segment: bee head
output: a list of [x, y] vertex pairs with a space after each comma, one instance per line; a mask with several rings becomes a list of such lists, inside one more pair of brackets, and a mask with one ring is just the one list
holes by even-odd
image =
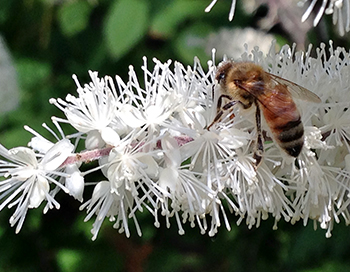
[[233, 62], [231, 61], [222, 61], [218, 66], [218, 67], [215, 78], [217, 80], [220, 85], [225, 85], [225, 84], [227, 77], [228, 72], [232, 69], [233, 65]]

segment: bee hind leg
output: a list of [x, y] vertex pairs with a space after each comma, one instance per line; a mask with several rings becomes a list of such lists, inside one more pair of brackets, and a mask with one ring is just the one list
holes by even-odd
[[261, 129], [261, 117], [259, 105], [256, 102], [256, 120], [257, 136], [256, 149], [254, 153], [253, 157], [255, 160], [255, 165], [257, 169], [261, 163], [263, 154], [264, 153], [263, 138], [263, 137]]
[[258, 134], [256, 149], [254, 153], [253, 157], [255, 160], [255, 165], [257, 169], [261, 163], [264, 150], [262, 136], [261, 134]]

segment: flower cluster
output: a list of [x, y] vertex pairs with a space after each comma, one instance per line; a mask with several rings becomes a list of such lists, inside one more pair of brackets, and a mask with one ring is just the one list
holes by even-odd
[[315, 27], [318, 24], [324, 14], [332, 14], [332, 20], [334, 25], [338, 25], [338, 29], [340, 36], [344, 36], [345, 32], [350, 32], [350, 0], [324, 0], [320, 1], [316, 0], [303, 0], [299, 2], [303, 6], [306, 2], [311, 2], [307, 9], [302, 17], [302, 22], [308, 19], [311, 13], [314, 9], [317, 2], [322, 2], [322, 3], [315, 17], [313, 23]]
[[[339, 35], [344, 36], [345, 32], [350, 32], [350, 0], [300, 0], [297, 5], [302, 7], [306, 4], [309, 4], [306, 9], [301, 19], [302, 22], [304, 22], [309, 18], [315, 7], [319, 7], [319, 8], [313, 21], [313, 25], [316, 26], [319, 22], [325, 13], [328, 15], [332, 14], [332, 18], [333, 24], [338, 26]], [[232, 0], [231, 7], [229, 13], [229, 20], [231, 21], [233, 20], [236, 6], [236, 0]], [[208, 7], [204, 11], [209, 12], [215, 4], [216, 4], [217, 0], [213, 0]], [[280, 4], [283, 4], [283, 2], [290, 2], [287, 0], [279, 0]], [[261, 4], [265, 2], [269, 5], [269, 1], [261, 1]], [[316, 4], [321, 3], [318, 5]]]
[[[296, 52], [294, 47], [284, 46], [279, 53], [275, 53], [273, 43], [268, 54], [264, 55], [256, 48], [251, 52], [245, 52], [238, 61], [251, 61], [260, 65], [267, 71], [303, 86], [318, 95], [323, 101], [319, 104], [296, 99], [305, 129], [305, 144], [298, 159], [289, 156], [275, 143], [265, 122], [261, 123], [265, 136], [263, 160], [260, 166], [256, 168], [254, 158], [256, 135], [254, 108], [247, 110], [236, 107], [208, 129], [217, 113], [217, 102], [220, 91], [215, 81], [216, 66], [213, 61], [208, 61], [206, 70], [196, 58], [193, 67], [184, 67], [181, 63], [168, 61], [164, 63], [154, 59], [154, 69], [149, 69], [146, 57], [142, 66], [144, 82], [140, 82], [132, 66], [129, 71], [129, 79], [125, 82], [117, 75], [114, 81], [110, 76], [99, 78], [97, 72], [90, 72], [91, 83], [82, 86], [74, 75], [77, 88], [77, 96], [69, 95], [64, 99], [50, 99], [62, 111], [66, 118], [52, 118], [61, 135], [53, 144], [28, 127], [35, 137], [30, 142], [30, 148], [20, 147], [8, 150], [1, 146], [0, 173], [3, 179], [0, 183], [0, 210], [17, 206], [10, 220], [11, 225], [17, 224], [17, 232], [22, 226], [28, 209], [38, 207], [42, 202], [47, 202], [44, 212], [51, 208], [60, 208], [54, 196], [59, 192], [68, 193], [80, 201], [87, 199], [80, 208], [87, 211], [86, 221], [95, 216], [92, 232], [94, 240], [105, 218], [114, 223], [113, 227], [130, 236], [129, 219], [133, 219], [138, 235], [142, 230], [137, 221], [137, 213], [148, 211], [155, 221], [155, 227], [160, 225], [159, 217], [164, 217], [168, 228], [174, 217], [180, 234], [184, 233], [183, 224], [189, 223], [192, 227], [197, 226], [203, 234], [214, 235], [222, 224], [230, 231], [229, 213], [233, 213], [239, 225], [244, 219], [249, 228], [260, 225], [262, 220], [272, 216], [277, 224], [280, 219], [290, 222], [314, 220], [331, 235], [334, 222], [338, 223], [341, 217], [349, 224], [350, 216], [348, 211], [350, 183], [350, 91], [350, 55], [341, 48], [334, 49], [331, 43], [328, 53], [324, 44], [316, 50], [317, 56], [311, 58], [311, 45], [307, 52]], [[99, 164], [85, 173], [78, 171], [81, 163], [96, 160]], [[66, 122], [78, 131], [74, 134], [65, 136], [60, 126]], [[89, 180], [89, 172], [101, 171], [101, 180]], [[95, 186], [91, 196], [84, 195], [84, 189], [86, 185]], [[78, 141], [84, 141], [85, 151], [77, 152]]]
[[[231, 7], [229, 13], [229, 20], [232, 21], [234, 16], [236, 5], [236, 0], [232, 0]], [[210, 11], [213, 7], [216, 4], [217, 0], [212, 0], [212, 1], [209, 6], [206, 7], [205, 12], [210, 12]]]

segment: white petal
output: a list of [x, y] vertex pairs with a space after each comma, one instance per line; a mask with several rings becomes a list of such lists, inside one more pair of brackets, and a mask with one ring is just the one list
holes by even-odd
[[176, 188], [177, 183], [179, 175], [178, 171], [176, 169], [172, 168], [165, 168], [160, 171], [159, 180], [159, 184], [163, 189], [167, 190], [168, 188], [172, 191], [174, 191]]
[[181, 163], [181, 156], [179, 147], [175, 139], [171, 137], [169, 135], [162, 138], [161, 143], [163, 151], [164, 149], [165, 155], [165, 162], [168, 167], [172, 167], [171, 166], [175, 167], [179, 167]]
[[109, 127], [105, 127], [101, 132], [101, 136], [105, 143], [110, 145], [112, 146], [116, 146], [118, 145], [120, 141], [120, 137], [119, 137], [118, 133], [111, 128]]
[[49, 149], [53, 147], [54, 144], [46, 139], [41, 137], [33, 137], [29, 143], [27, 144], [35, 150], [43, 154], [46, 154]]
[[182, 156], [182, 160], [186, 160], [187, 159], [193, 155], [200, 150], [204, 140], [203, 138], [199, 138], [195, 140], [187, 143], [180, 147], [180, 149]]
[[151, 179], [155, 179], [158, 176], [159, 172], [159, 167], [158, 165], [152, 156], [148, 155], [145, 155], [137, 158], [142, 164], [146, 164], [145, 165], [144, 169], [146, 173]]
[[120, 114], [119, 117], [129, 126], [133, 128], [137, 128], [140, 127], [146, 123], [144, 122], [146, 122], [142, 113], [136, 108], [132, 106], [127, 104], [128, 105], [123, 105], [120, 110]]
[[74, 145], [67, 139], [63, 139], [58, 142], [49, 150], [41, 161], [40, 164], [42, 168], [43, 169], [47, 171], [52, 171], [58, 168], [67, 158], [67, 157], [71, 155], [73, 150], [74, 150]]
[[15, 147], [17, 148], [13, 148], [8, 151], [12, 159], [34, 166], [35, 168], [38, 164], [36, 156], [33, 150], [25, 147]]
[[109, 194], [110, 190], [110, 183], [107, 181], [100, 181], [95, 187], [92, 196], [91, 201], [91, 205], [94, 205], [94, 203], [98, 202], [100, 198], [104, 197], [105, 195]]
[[246, 144], [249, 139], [249, 134], [238, 129], [232, 128], [230, 129], [225, 129], [221, 131], [219, 137], [220, 135], [221, 139], [220, 142], [224, 144], [229, 148], [234, 149], [241, 147]]
[[350, 172], [350, 154], [349, 154], [345, 156], [345, 167], [348, 172]]
[[66, 171], [65, 172], [71, 176], [65, 179], [65, 185], [69, 191], [69, 195], [73, 196], [73, 197], [81, 202], [83, 201], [84, 181], [84, 179], [79, 170], [77, 166], [78, 165], [70, 165], [66, 167]]
[[87, 137], [85, 141], [85, 145], [86, 149], [91, 150], [104, 147], [105, 145], [105, 143], [101, 136], [101, 134], [100, 132], [96, 130], [92, 130], [87, 133]]
[[32, 190], [29, 200], [28, 208], [37, 208], [45, 198], [46, 195], [49, 191], [49, 184], [46, 178], [42, 176], [38, 175], [36, 180], [33, 186]]
[[186, 113], [183, 110], [178, 112], [181, 119], [183, 123], [190, 127], [191, 127], [195, 126], [193, 125], [195, 119], [201, 126], [201, 127], [205, 127], [207, 124], [207, 122], [205, 116], [202, 114], [205, 114], [205, 110], [200, 106], [196, 106], [198, 107], [188, 109], [188, 111], [192, 113], [190, 116]]

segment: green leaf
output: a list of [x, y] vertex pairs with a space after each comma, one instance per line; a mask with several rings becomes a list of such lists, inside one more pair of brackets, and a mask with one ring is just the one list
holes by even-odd
[[105, 23], [104, 32], [107, 44], [107, 47], [110, 53], [115, 59], [119, 59], [135, 46], [146, 33], [148, 25], [148, 2], [141, 0], [119, 0], [113, 4], [108, 15]]
[[194, 18], [198, 17], [205, 16], [204, 10], [206, 6], [203, 1], [195, 0], [178, 0], [174, 1], [164, 9], [159, 12], [155, 17], [151, 25], [151, 33], [156, 36], [164, 38], [168, 38], [176, 33], [177, 26], [185, 20], [189, 18]]
[[89, 5], [88, 1], [67, 1], [63, 3], [58, 12], [58, 21], [60, 25], [62, 31], [65, 36], [73, 36], [86, 28], [88, 24], [90, 13], [92, 9], [92, 5]]

